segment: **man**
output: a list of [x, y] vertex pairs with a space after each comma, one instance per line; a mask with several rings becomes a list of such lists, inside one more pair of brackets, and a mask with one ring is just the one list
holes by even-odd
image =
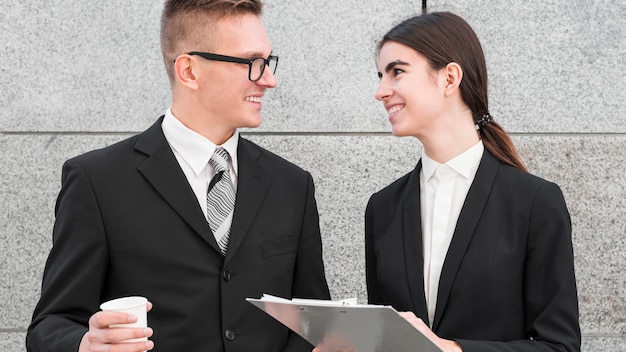
[[[277, 63], [260, 17], [262, 6], [259, 0], [167, 0], [162, 15], [161, 47], [172, 90], [172, 107], [147, 131], [118, 144], [68, 160], [63, 167], [63, 185], [57, 201], [52, 250], [45, 268], [40, 301], [35, 310], [26, 341], [28, 351], [111, 351], [311, 351], [311, 345], [244, 300], [265, 293], [288, 297], [330, 298], [322, 261], [318, 216], [311, 174], [239, 136], [237, 128], [260, 126], [262, 101], [265, 91], [278, 85], [273, 74]], [[110, 325], [136, 321], [134, 316], [123, 313], [98, 312], [100, 303], [113, 298], [135, 295], [149, 298], [148, 328], [109, 329]], [[123, 340], [149, 336], [148, 341], [119, 344]]]

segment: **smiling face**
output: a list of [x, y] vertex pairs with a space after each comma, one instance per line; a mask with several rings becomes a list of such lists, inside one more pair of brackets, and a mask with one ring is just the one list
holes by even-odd
[[[232, 129], [243, 127], [258, 127], [262, 121], [261, 113], [262, 105], [261, 99], [264, 95], [266, 89], [275, 87], [277, 83], [270, 69], [266, 68], [261, 79], [255, 82], [250, 81], [248, 77], [249, 65], [227, 62], [209, 61], [195, 55], [192, 60], [198, 60], [204, 72], [200, 77], [198, 82], [200, 93], [202, 98], [201, 102], [204, 111], [210, 120]], [[238, 16], [221, 18], [215, 27], [217, 32], [211, 34], [218, 40], [210, 47], [213, 53], [243, 58], [267, 58], [273, 51], [264, 27], [260, 18], [252, 13]]]
[[378, 66], [380, 80], [379, 87], [376, 93], [376, 99], [382, 101], [389, 116], [389, 120], [392, 126], [393, 134], [397, 136], [414, 136], [419, 138], [433, 130], [439, 117], [444, 109], [445, 101], [444, 89], [445, 85], [445, 76], [439, 71], [433, 70], [425, 57], [416, 51], [404, 45], [392, 41], [384, 43], [379, 53]]

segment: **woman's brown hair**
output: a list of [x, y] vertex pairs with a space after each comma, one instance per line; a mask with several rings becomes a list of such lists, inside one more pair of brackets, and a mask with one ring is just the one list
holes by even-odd
[[409, 18], [393, 28], [383, 37], [378, 46], [379, 51], [386, 42], [393, 41], [409, 47], [425, 56], [433, 69], [438, 70], [453, 62], [457, 63], [463, 70], [463, 76], [460, 86], [461, 96], [472, 112], [474, 123], [478, 126], [481, 138], [486, 148], [501, 161], [525, 171], [526, 169], [517, 152], [509, 136], [502, 127], [492, 120], [484, 124], [484, 116], [489, 114], [488, 101], [488, 81], [487, 70], [483, 50], [476, 34], [466, 21], [454, 14], [447, 12], [436, 12]]

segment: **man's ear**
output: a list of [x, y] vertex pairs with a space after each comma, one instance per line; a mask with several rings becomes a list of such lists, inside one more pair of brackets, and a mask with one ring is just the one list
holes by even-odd
[[451, 62], [442, 69], [442, 72], [445, 76], [445, 83], [444, 92], [447, 96], [457, 92], [463, 77], [463, 71], [459, 64], [455, 62]]
[[174, 63], [174, 75], [177, 82], [181, 85], [194, 90], [198, 88], [197, 76], [193, 73], [196, 68], [197, 62], [193, 60], [190, 55], [179, 55]]

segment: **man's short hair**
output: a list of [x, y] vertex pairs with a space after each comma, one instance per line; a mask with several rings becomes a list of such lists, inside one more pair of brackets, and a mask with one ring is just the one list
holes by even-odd
[[173, 63], [177, 56], [188, 51], [210, 51], [211, 44], [216, 39], [207, 37], [207, 33], [215, 32], [211, 27], [222, 18], [247, 14], [261, 15], [263, 6], [262, 0], [167, 0], [164, 5], [161, 20], [161, 29], [160, 38], [162, 54], [169, 79], [172, 83], [174, 78], [173, 69]]

